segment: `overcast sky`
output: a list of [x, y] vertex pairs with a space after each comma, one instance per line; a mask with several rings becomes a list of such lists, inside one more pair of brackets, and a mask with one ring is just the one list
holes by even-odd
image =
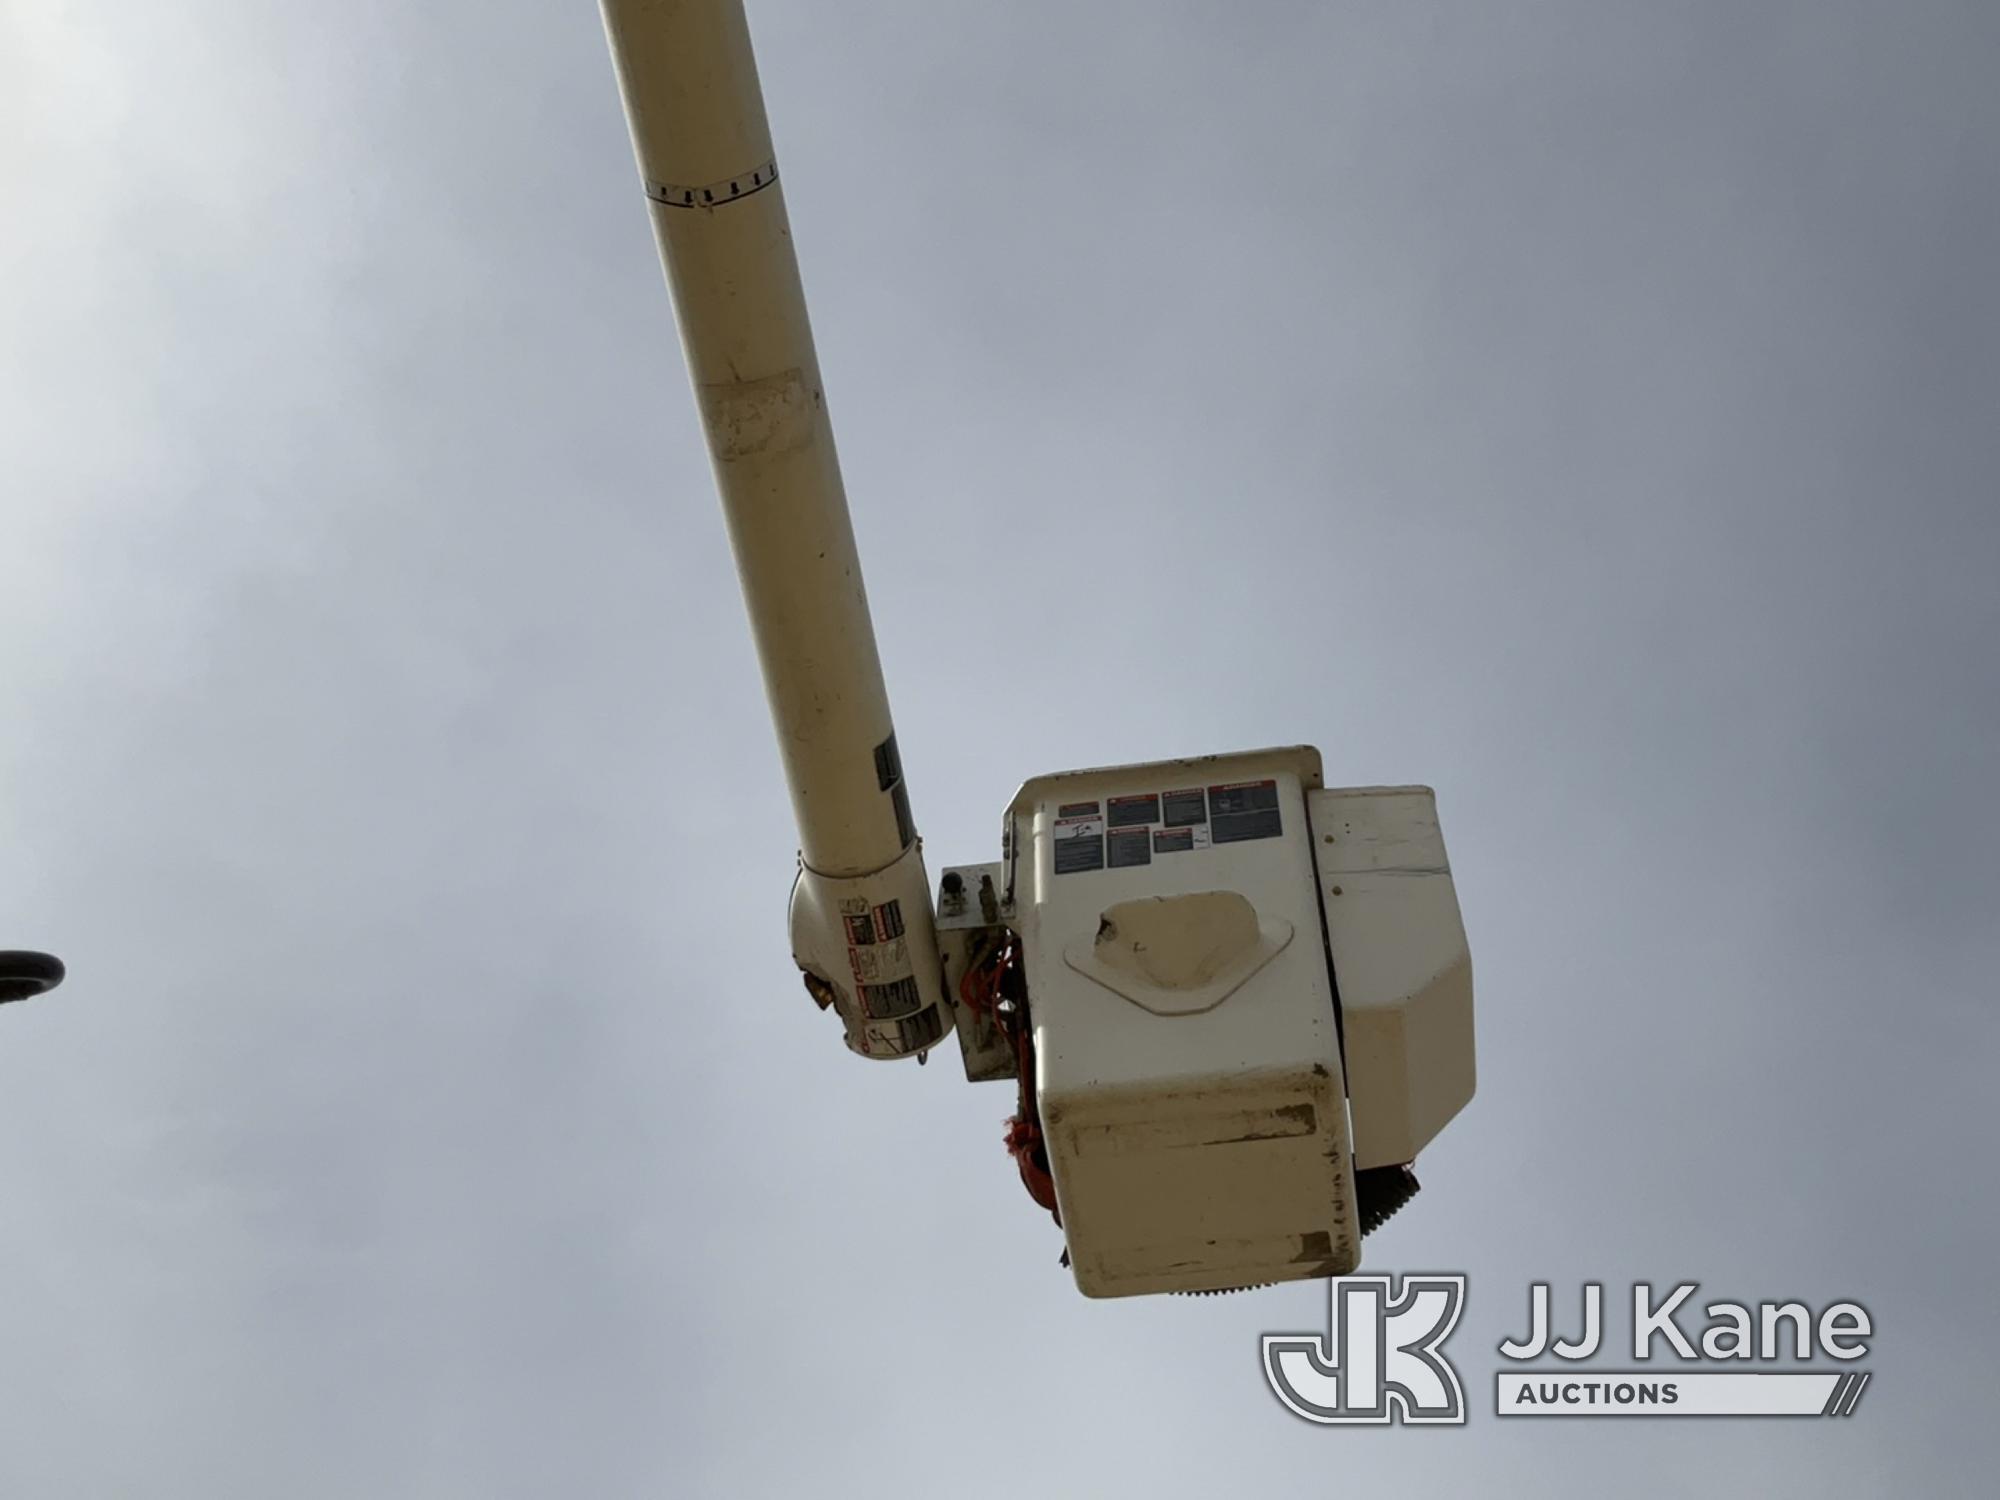
[[[796, 982], [782, 920], [795, 843], [762, 693], [597, 15], [588, 4], [6, 0], [0, 47], [0, 943], [58, 950], [73, 972], [59, 996], [0, 1012], [0, 1496], [1091, 1495], [1983, 1493], [1993, 1356], [2000, 573], [2000, 6], [1938, 3], [753, 3], [751, 14], [904, 755], [931, 867], [996, 857], [999, 813], [1027, 775], [1077, 766], [1309, 740], [1336, 784], [1434, 784], [1478, 973], [1480, 1096], [1422, 1160], [1423, 1195], [1368, 1245], [1369, 1267], [1469, 1273], [1466, 1431], [1324, 1431], [1287, 1416], [1259, 1378], [1257, 1335], [1325, 1318], [1316, 1283], [1217, 1299], [1082, 1300], [1000, 1144], [1009, 1089], [851, 1057]], [[1519, 1423], [1491, 1415], [1494, 1344], [1524, 1330], [1528, 1281], [1702, 1281], [1705, 1296], [1864, 1301], [1877, 1321], [1869, 1399], [1851, 1422]]]

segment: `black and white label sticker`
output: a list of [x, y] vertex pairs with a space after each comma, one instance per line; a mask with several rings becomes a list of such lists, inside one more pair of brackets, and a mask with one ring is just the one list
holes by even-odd
[[1274, 779], [1212, 786], [1207, 789], [1213, 842], [1218, 844], [1278, 837], [1283, 832], [1277, 785]]
[[1098, 870], [1104, 868], [1104, 842], [1105, 824], [1097, 802], [1065, 804], [1062, 810], [1070, 815], [1058, 817], [1054, 824], [1053, 874], [1065, 874]]
[[906, 849], [914, 842], [916, 835], [910, 811], [908, 789], [903, 777], [894, 731], [874, 749], [873, 758], [879, 789], [891, 797], [893, 813], [902, 847]]
[[873, 1019], [895, 1019], [915, 1012], [923, 1001], [916, 979], [910, 975], [883, 983], [862, 983], [860, 989], [864, 1014]]
[[1108, 824], [1113, 829], [1149, 825], [1160, 821], [1160, 796], [1154, 792], [1149, 794], [1113, 797], [1107, 801]]
[[1144, 827], [1113, 829], [1108, 836], [1108, 864], [1112, 869], [1151, 864], [1151, 829]]

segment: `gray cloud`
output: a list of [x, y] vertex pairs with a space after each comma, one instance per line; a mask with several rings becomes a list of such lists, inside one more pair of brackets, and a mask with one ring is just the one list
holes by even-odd
[[1467, 1368], [1519, 1324], [1528, 1279], [1699, 1280], [1717, 1296], [1865, 1300], [1882, 1328], [1869, 1402], [1855, 1422], [1547, 1431], [1484, 1419], [1462, 1434], [1326, 1434], [1285, 1419], [1254, 1373], [1256, 1334], [1321, 1316], [1314, 1287], [1195, 1302], [1084, 1303], [998, 1145], [1006, 1091], [848, 1058], [789, 972], [781, 916], [793, 845], [749, 643], [595, 17], [523, 5], [305, 11], [199, 2], [12, 11], [0, 52], [0, 150], [15, 211], [0, 245], [0, 696], [0, 940], [61, 950], [71, 987], [0, 1017], [0, 1491], [9, 1495], [855, 1493], [1382, 1488], [1530, 1493], [1955, 1490], [1992, 1446], [1966, 1395], [1983, 1370], [1992, 1009], [1996, 299], [1994, 14], [1974, 5], [820, 7], [752, 8], [902, 744], [932, 864], [985, 857], [1018, 781], [1063, 766], [1312, 739], [1336, 780], [1435, 783], [1480, 975], [1482, 1094], [1424, 1162], [1425, 1194], [1370, 1246], [1374, 1266], [1468, 1271]]

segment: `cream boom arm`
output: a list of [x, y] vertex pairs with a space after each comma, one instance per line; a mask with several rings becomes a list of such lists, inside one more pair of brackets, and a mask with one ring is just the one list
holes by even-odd
[[793, 951], [815, 999], [841, 1014], [849, 1048], [873, 1058], [921, 1054], [951, 1029], [951, 1010], [943, 1003], [928, 884], [909, 807], [864, 586], [748, 30], [740, 0], [602, 0], [605, 25], [751, 622], [798, 828], [801, 866], [790, 910]]

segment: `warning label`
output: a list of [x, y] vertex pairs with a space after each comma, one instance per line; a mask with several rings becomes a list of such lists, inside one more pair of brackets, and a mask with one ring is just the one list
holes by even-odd
[[878, 777], [879, 790], [888, 791], [903, 775], [895, 735], [892, 731], [888, 738], [874, 749], [874, 762]]
[[1207, 790], [1212, 814], [1217, 817], [1254, 811], [1276, 811], [1278, 807], [1277, 785], [1274, 780], [1212, 786]]
[[897, 1023], [896, 1030], [899, 1046], [906, 1052], [929, 1047], [944, 1035], [943, 1006], [927, 1008], [916, 1015]]
[[873, 754], [879, 789], [891, 796], [893, 813], [897, 824], [899, 840], [906, 850], [915, 840], [915, 832], [910, 811], [907, 786], [904, 780], [894, 731], [884, 741], [875, 747]]
[[1157, 856], [1203, 851], [1217, 845], [1280, 837], [1284, 831], [1278, 782], [1274, 779], [1111, 796], [1102, 800], [1060, 803], [1052, 826], [1054, 873], [1064, 874], [1150, 865]]
[[1104, 868], [1104, 821], [1099, 802], [1062, 803], [1054, 826], [1053, 873], [1062, 874], [1098, 870]]
[[860, 985], [864, 1012], [868, 1017], [878, 1019], [893, 1019], [908, 1015], [917, 1010], [923, 1001], [915, 978], [908, 976], [886, 983]]
[[1110, 798], [1107, 803], [1108, 823], [1113, 828], [1150, 825], [1160, 820], [1160, 798], [1158, 793]]
[[1102, 821], [1079, 825], [1067, 837], [1059, 827], [1053, 848], [1053, 873], [1060, 874], [1099, 870], [1104, 867], [1104, 838]]
[[1281, 836], [1282, 824], [1276, 781], [1265, 780], [1208, 787], [1208, 795], [1213, 841], [1219, 844]]
[[[907, 1010], [883, 1011], [874, 1007], [902, 1002], [888, 997], [889, 990], [901, 995], [898, 985], [914, 985], [912, 960], [899, 902], [893, 900], [872, 907], [866, 898], [845, 898], [839, 904], [849, 966], [867, 1015], [885, 1017], [906, 1014]], [[884, 991], [871, 997], [871, 988]]]
[[1113, 830], [1108, 837], [1108, 864], [1112, 869], [1150, 864], [1152, 851], [1150, 830], [1144, 827]]
[[901, 938], [885, 943], [849, 946], [848, 953], [851, 972], [858, 983], [865, 984], [884, 982], [909, 974], [911, 965], [907, 942]]

